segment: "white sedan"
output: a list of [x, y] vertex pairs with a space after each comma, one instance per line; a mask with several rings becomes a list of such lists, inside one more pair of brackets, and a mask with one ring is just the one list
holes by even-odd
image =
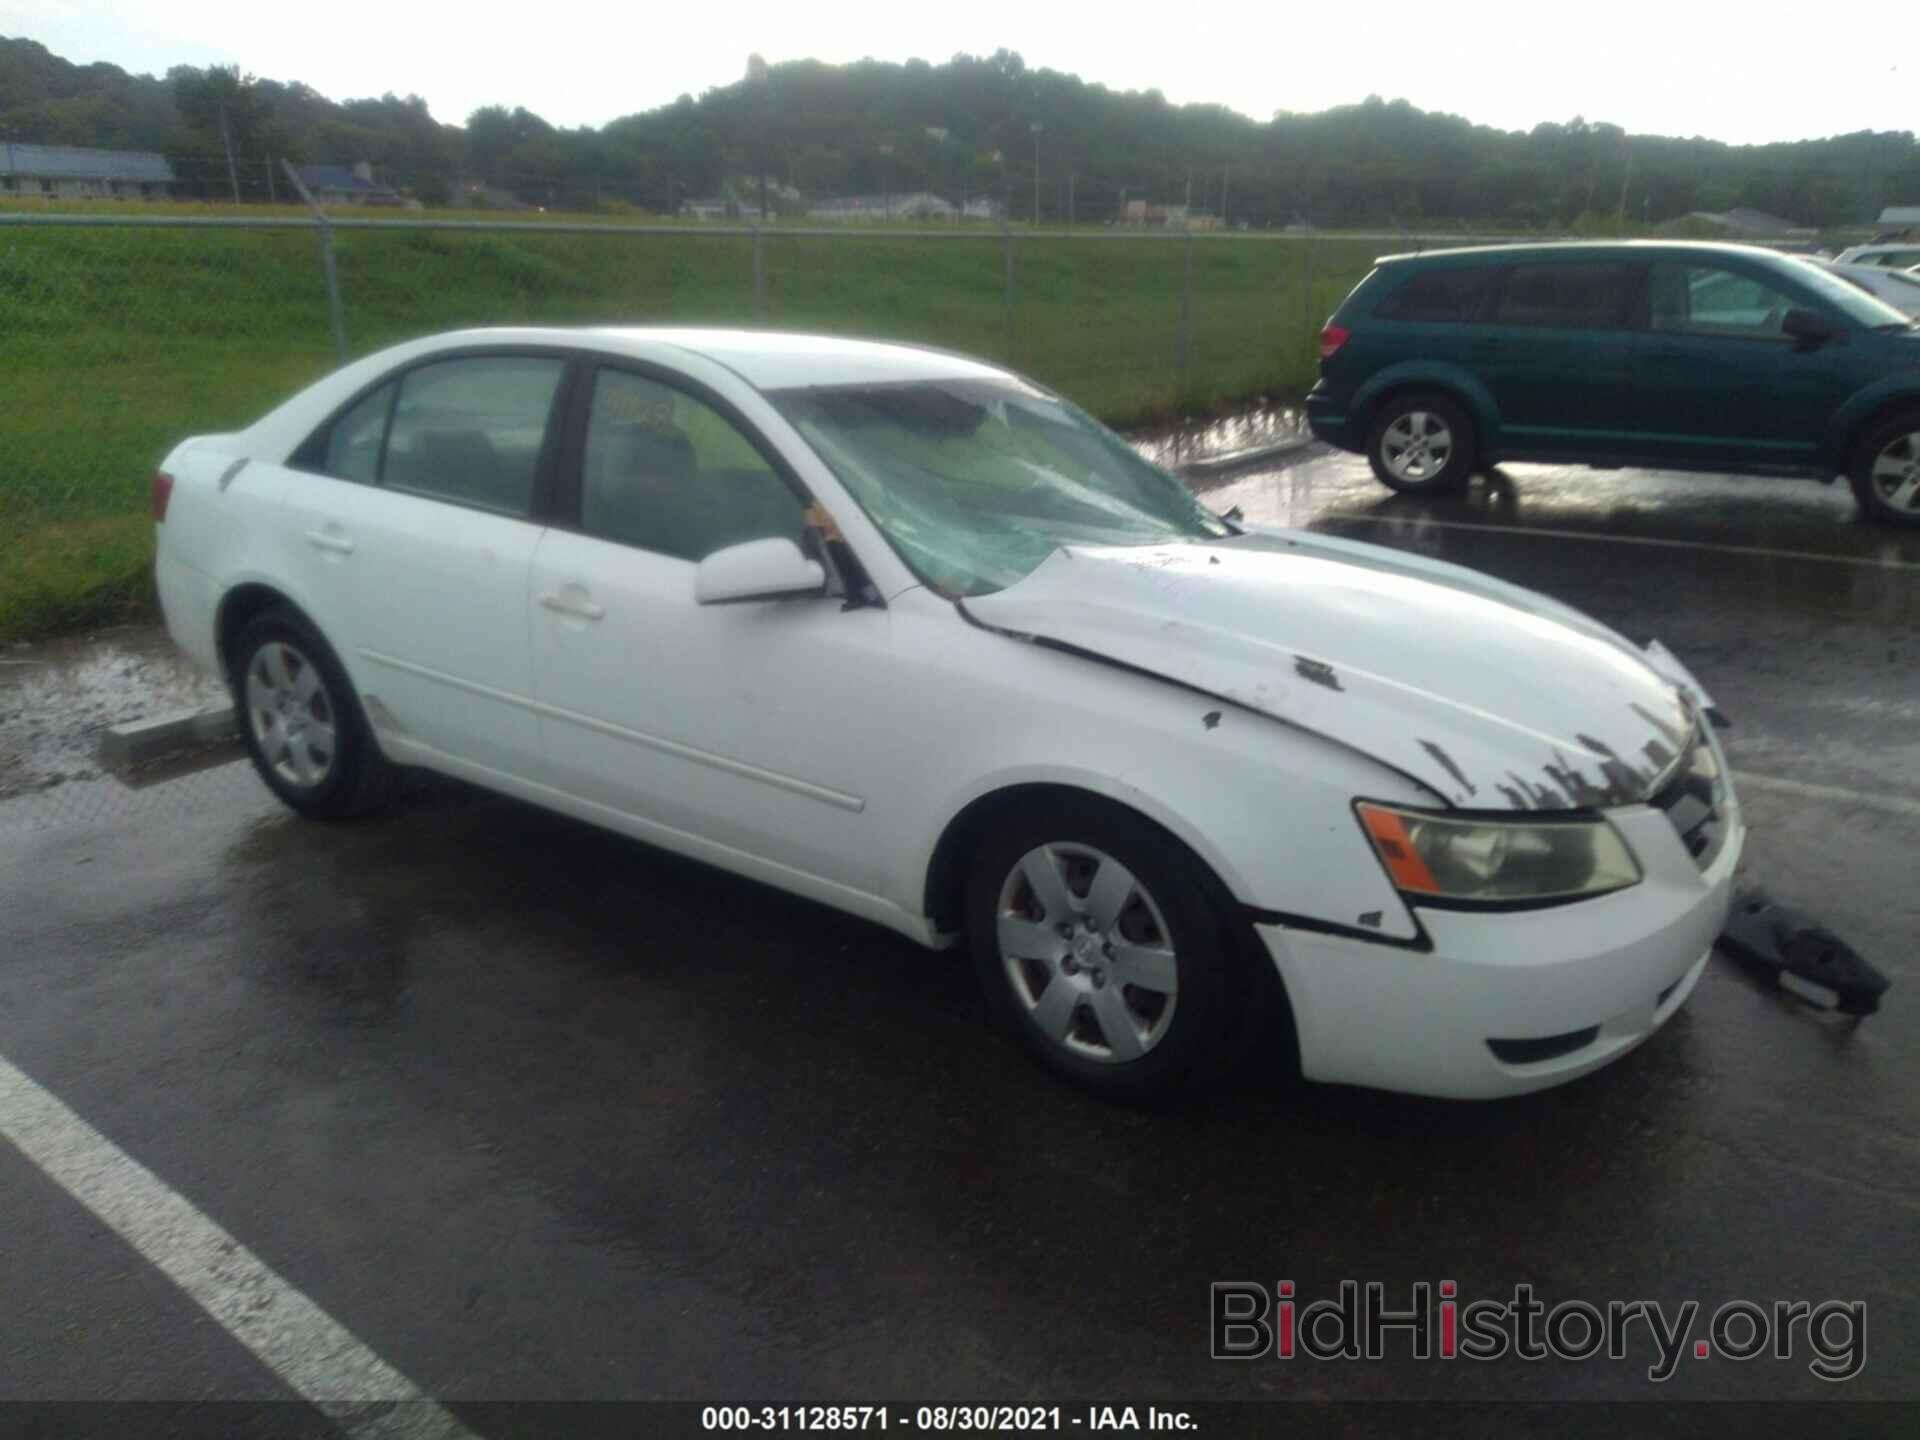
[[343, 367], [240, 432], [185, 440], [154, 477], [159, 593], [176, 642], [232, 684], [247, 747], [267, 786], [303, 815], [341, 818], [379, 805], [400, 766], [438, 770], [866, 917], [932, 948], [965, 942], [997, 1014], [1038, 1059], [1097, 1092], [1134, 1097], [1194, 1083], [1256, 1043], [1311, 1078], [1464, 1098], [1527, 1092], [1594, 1070], [1646, 1039], [1688, 998], [1722, 926], [1745, 831], [1699, 688], [1677, 662], [1548, 599], [1457, 567], [1303, 532], [1249, 530], [1204, 510], [1180, 484], [1055, 394], [992, 365], [922, 348], [768, 333], [610, 328], [476, 330], [407, 343]]

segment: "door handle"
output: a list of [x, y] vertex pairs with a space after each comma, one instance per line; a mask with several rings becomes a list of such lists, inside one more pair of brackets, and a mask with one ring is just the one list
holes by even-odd
[[350, 555], [356, 550], [355, 542], [335, 528], [309, 530], [305, 532], [305, 540], [314, 548], [342, 555]]
[[1678, 348], [1673, 347], [1651, 348], [1644, 352], [1647, 357], [1657, 359], [1684, 359], [1686, 352]]
[[591, 621], [598, 621], [604, 618], [606, 612], [603, 607], [582, 594], [569, 595], [563, 592], [542, 593], [538, 598], [540, 604], [551, 611]]

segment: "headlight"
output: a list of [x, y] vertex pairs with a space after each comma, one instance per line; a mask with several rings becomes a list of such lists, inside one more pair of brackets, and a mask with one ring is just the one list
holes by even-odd
[[1356, 806], [1361, 821], [1395, 886], [1409, 897], [1473, 903], [1510, 904], [1586, 898], [1634, 885], [1642, 873], [1622, 838], [1607, 820], [1529, 820], [1465, 819], [1362, 802]]

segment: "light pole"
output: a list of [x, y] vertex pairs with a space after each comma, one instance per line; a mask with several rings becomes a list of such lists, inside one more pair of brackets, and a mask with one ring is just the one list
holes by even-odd
[[1030, 127], [1034, 140], [1034, 178], [1033, 185], [1034, 195], [1032, 224], [1037, 228], [1040, 218], [1040, 136], [1043, 131], [1043, 125], [1039, 122], [1033, 122]]

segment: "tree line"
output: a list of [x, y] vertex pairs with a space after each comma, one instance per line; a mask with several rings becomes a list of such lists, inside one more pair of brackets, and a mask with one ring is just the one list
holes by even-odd
[[381, 180], [430, 204], [466, 203], [478, 192], [558, 208], [620, 208], [672, 214], [689, 199], [722, 196], [795, 213], [820, 196], [936, 193], [953, 203], [986, 197], [1015, 219], [1115, 219], [1127, 200], [1194, 207], [1232, 223], [1605, 229], [1654, 227], [1699, 212], [1747, 206], [1818, 228], [1866, 226], [1885, 204], [1920, 203], [1920, 150], [1910, 132], [1861, 132], [1789, 143], [1737, 146], [1707, 139], [1639, 135], [1580, 117], [1515, 133], [1378, 97], [1310, 115], [1280, 109], [1260, 121], [1216, 105], [1172, 105], [1156, 90], [1121, 93], [1058, 71], [1030, 68], [1011, 50], [932, 63], [749, 63], [741, 80], [597, 127], [559, 128], [523, 107], [483, 106], [457, 127], [437, 121], [419, 95], [334, 101], [299, 83], [260, 79], [234, 69], [177, 67], [158, 79], [104, 64], [72, 65], [29, 39], [0, 39], [0, 140], [162, 151], [172, 159], [184, 191], [214, 199], [270, 199], [269, 157], [338, 164], [371, 161]]

